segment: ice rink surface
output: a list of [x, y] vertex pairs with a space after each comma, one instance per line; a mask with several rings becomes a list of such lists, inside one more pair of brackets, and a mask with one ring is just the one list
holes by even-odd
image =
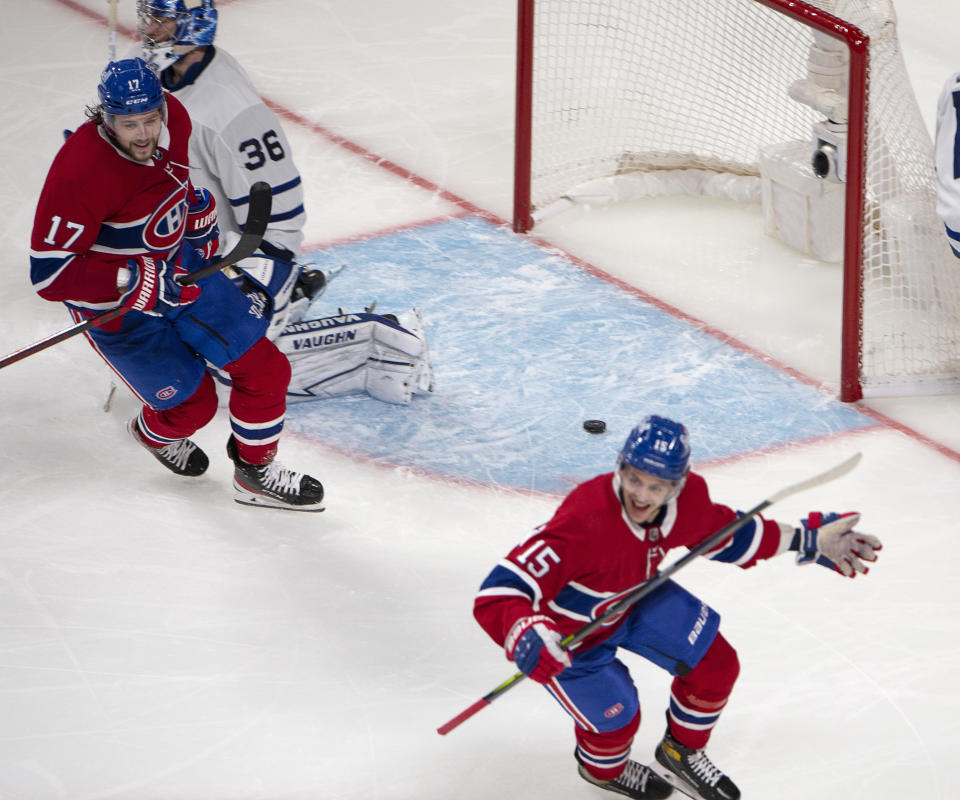
[[[222, 415], [194, 438], [213, 456], [209, 473], [196, 481], [165, 474], [123, 432], [136, 403], [122, 394], [104, 414], [107, 371], [80, 337], [0, 371], [0, 797], [4, 800], [309, 800], [574, 799], [606, 796], [576, 777], [571, 723], [540, 689], [524, 683], [444, 738], [435, 729], [513, 674], [511, 666], [471, 619], [472, 594], [495, 561], [549, 515], [570, 483], [608, 468], [629, 425], [650, 411], [673, 414], [692, 428], [695, 467], [709, 478], [714, 498], [742, 509], [859, 451], [865, 459], [852, 475], [776, 505], [770, 515], [793, 523], [811, 509], [857, 510], [886, 547], [869, 576], [850, 581], [784, 557], [746, 572], [705, 561], [686, 568], [680, 582], [722, 612], [724, 634], [738, 648], [743, 672], [708, 751], [750, 799], [954, 800], [960, 793], [952, 758], [960, 736], [960, 700], [953, 689], [960, 664], [956, 521], [960, 510], [960, 398], [905, 398], [838, 404], [840, 275], [837, 267], [805, 258], [762, 234], [761, 211], [717, 200], [680, 198], [574, 210], [543, 223], [532, 238], [516, 237], [501, 225], [511, 214], [514, 2], [235, 0], [222, 3], [218, 43], [238, 56], [265, 97], [280, 108], [307, 188], [309, 257], [319, 264], [349, 262], [317, 304], [320, 313], [378, 302], [378, 311], [421, 307], [437, 369], [437, 392], [400, 408], [360, 397], [300, 404], [291, 410], [280, 458], [325, 482], [329, 508], [319, 515], [272, 512], [233, 504]], [[27, 253], [36, 198], [64, 130], [79, 124], [107, 56], [106, 0], [34, 0], [11, 7], [0, 37], [1, 236], [8, 278], [0, 310], [0, 353], [6, 354], [69, 325], [63, 307], [39, 300], [29, 283]], [[898, 7], [900, 40], [915, 91], [931, 130], [939, 87], [959, 63], [960, 7], [945, 0]], [[648, 762], [662, 731], [669, 676], [627, 655], [645, 713], [633, 757]], [[607, 418], [609, 434], [591, 438], [578, 429], [587, 415]], [[121, 25], [132, 27], [134, 2], [121, 0]]]

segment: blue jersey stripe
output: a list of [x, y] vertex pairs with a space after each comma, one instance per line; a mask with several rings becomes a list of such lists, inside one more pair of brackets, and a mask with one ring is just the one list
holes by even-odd
[[289, 220], [305, 213], [303, 205], [300, 205], [295, 208], [285, 212], [270, 215], [270, 222], [275, 222]]
[[573, 584], [569, 583], [558, 592], [551, 605], [562, 613], [576, 619], [593, 620], [596, 607], [606, 599], [614, 595], [607, 593], [600, 595], [584, 591]]
[[272, 193], [276, 195], [295, 188], [301, 184], [301, 179], [299, 175], [297, 177], [284, 183], [272, 187]]
[[756, 519], [751, 519], [739, 530], [735, 534], [722, 549], [707, 556], [712, 560], [728, 563], [739, 563], [748, 559], [759, 545], [759, 539], [762, 535], [762, 529], [757, 524]]
[[[298, 175], [296, 178], [279, 185], [271, 187], [271, 193], [275, 196], [295, 188], [301, 184], [301, 179]], [[249, 192], [248, 194], [237, 198], [229, 198], [228, 201], [232, 207], [240, 207], [249, 203]], [[301, 204], [300, 208], [303, 208]]]
[[536, 602], [536, 593], [529, 583], [514, 571], [498, 563], [481, 584], [480, 591], [496, 588], [506, 588], [518, 591], [529, 598], [532, 604]]
[[63, 268], [74, 258], [76, 254], [60, 251], [56, 255], [52, 254], [44, 257], [31, 255], [30, 259], [31, 265], [31, 280], [33, 285], [41, 289], [53, 281]]

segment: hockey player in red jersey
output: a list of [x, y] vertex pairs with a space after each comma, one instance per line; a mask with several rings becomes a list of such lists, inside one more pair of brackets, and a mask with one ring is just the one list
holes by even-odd
[[[739, 671], [737, 653], [719, 631], [719, 614], [671, 579], [567, 652], [560, 641], [595, 619], [640, 584], [654, 576], [667, 552], [676, 547], [693, 548], [737, 517], [736, 511], [711, 501], [705, 479], [689, 470], [690, 447], [685, 426], [663, 417], [649, 416], [631, 431], [619, 455], [615, 471], [595, 477], [573, 489], [550, 520], [509, 553], [485, 579], [475, 600], [474, 617], [524, 674], [544, 685], [574, 721], [578, 773], [591, 784], [634, 798], [665, 798], [675, 788], [699, 800], [735, 800], [741, 796], [736, 784], [709, 760], [704, 749], [729, 697]], [[796, 551], [798, 564], [819, 563], [850, 577], [868, 570], [862, 561], [874, 561], [882, 543], [875, 537], [853, 531], [860, 515], [813, 512], [796, 527], [757, 516], [705, 557], [747, 568], [785, 551]], [[638, 654], [673, 674], [665, 735], [656, 750], [654, 769], [629, 759], [631, 743], [640, 723], [639, 697], [625, 665], [616, 657], [619, 647]]]
[[198, 476], [208, 468], [208, 456], [188, 437], [213, 419], [218, 398], [206, 361], [231, 375], [229, 456], [234, 462], [235, 499], [242, 503], [313, 511], [322, 509], [323, 488], [317, 479], [285, 468], [275, 457], [285, 414], [285, 394], [291, 371], [287, 360], [264, 335], [267, 325], [261, 310], [221, 272], [182, 287], [175, 278], [200, 268], [217, 248], [216, 204], [208, 191], [194, 189], [189, 176], [188, 145], [192, 124], [183, 106], [163, 90], [156, 76], [140, 58], [109, 63], [98, 84], [99, 105], [87, 109], [88, 120], [69, 136], [51, 166], [37, 206], [31, 244], [31, 279], [42, 298], [64, 302], [77, 322], [122, 305], [130, 311], [87, 333], [91, 344], [144, 405], [128, 428], [134, 439], [166, 467], [179, 475]]

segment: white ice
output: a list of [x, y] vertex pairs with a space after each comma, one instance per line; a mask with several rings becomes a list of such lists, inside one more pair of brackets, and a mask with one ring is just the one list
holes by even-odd
[[[327, 487], [330, 507], [321, 515], [274, 513], [233, 504], [227, 460], [215, 457], [208, 476], [192, 483], [166, 474], [127, 439], [122, 424], [136, 407], [127, 396], [103, 413], [106, 372], [86, 343], [77, 338], [2, 370], [0, 395], [0, 798], [15, 800], [138, 800], [569, 799], [601, 796], [575, 774], [570, 722], [537, 687], [523, 683], [444, 738], [435, 729], [512, 674], [512, 667], [471, 620], [472, 593], [495, 560], [552, 512], [556, 498], [434, 480], [413, 471], [345, 456], [335, 447], [288, 435], [281, 446], [284, 461], [319, 475]], [[705, 468], [716, 497], [742, 508], [861, 449], [865, 462], [843, 480], [777, 505], [775, 517], [793, 521], [813, 507], [859, 510], [886, 547], [869, 576], [847, 581], [812, 566], [800, 572], [786, 557], [747, 572], [704, 562], [687, 568], [681, 581], [721, 611], [725, 634], [738, 648], [744, 671], [709, 749], [714, 760], [737, 780], [747, 798], [849, 800], [956, 799], [960, 785], [952, 759], [960, 739], [960, 587], [956, 575], [960, 471], [960, 401], [951, 397], [869, 401], [890, 420], [869, 430]], [[319, 127], [287, 125], [308, 190], [310, 245], [362, 236], [460, 211], [445, 191], [506, 220], [510, 216], [515, 2], [507, 1], [237, 0], [221, 3], [220, 43], [240, 58], [264, 94]], [[798, 256], [760, 233], [759, 213], [712, 201], [679, 200], [572, 212], [543, 224], [537, 235], [828, 385], [837, 385], [839, 360], [839, 272]], [[77, 7], [106, 15], [106, 0], [5, 0], [0, 39], [0, 177], [0, 234], [7, 282], [0, 306], [0, 353], [9, 353], [68, 325], [63, 308], [38, 299], [28, 281], [27, 252], [35, 201], [64, 129], [77, 125], [107, 55], [106, 28]], [[959, 63], [960, 9], [953, 0], [902, 1], [898, 10], [905, 62], [930, 127], [940, 85]], [[662, 731], [668, 677], [638, 659], [629, 660], [646, 716], [633, 755], [647, 761]], [[329, 131], [435, 185], [426, 189], [333, 142]], [[195, 437], [211, 454], [220, 452], [228, 425], [221, 417]], [[747, 293], [754, 313], [727, 312], [724, 298]], [[132, 25], [134, 3], [121, 0], [121, 23]]]

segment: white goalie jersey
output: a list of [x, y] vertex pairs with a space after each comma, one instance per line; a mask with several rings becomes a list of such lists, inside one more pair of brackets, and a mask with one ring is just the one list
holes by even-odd
[[938, 103], [935, 142], [935, 164], [937, 191], [937, 211], [946, 228], [948, 239], [955, 255], [960, 259], [960, 131], [957, 126], [960, 115], [960, 72], [956, 72], [946, 81], [940, 95]]
[[[265, 253], [293, 260], [300, 254], [303, 240], [302, 228], [306, 220], [301, 177], [293, 159], [290, 145], [279, 119], [260, 97], [243, 68], [230, 53], [217, 47], [210, 47], [200, 73], [192, 82], [168, 87], [166, 69], [162, 76], [164, 83], [188, 109], [193, 125], [189, 151], [192, 181], [195, 186], [209, 189], [216, 200], [223, 252], [229, 250], [237, 241], [246, 219], [250, 187], [257, 181], [266, 181], [273, 189], [273, 203], [270, 220], [264, 237]], [[138, 49], [134, 54], [148, 59], [149, 53]], [[288, 251], [289, 257], [272, 250], [270, 246]]]

